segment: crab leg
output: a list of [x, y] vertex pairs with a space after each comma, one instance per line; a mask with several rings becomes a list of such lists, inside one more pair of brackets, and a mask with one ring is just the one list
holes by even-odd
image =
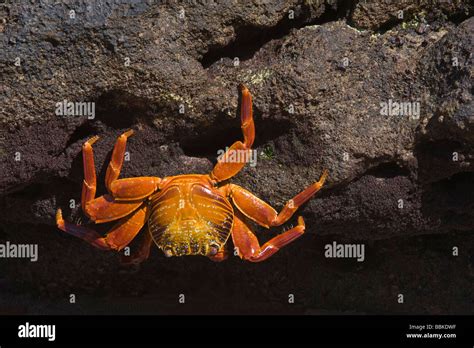
[[244, 140], [244, 144], [247, 149], [251, 148], [255, 139], [255, 129], [253, 117], [252, 102], [252, 97], [248, 89], [242, 84], [240, 86], [242, 95], [241, 108], [241, 127], [243, 134]]
[[325, 170], [318, 182], [313, 184], [297, 195], [293, 199], [289, 200], [280, 213], [277, 214], [274, 208], [273, 208], [250, 192], [237, 185], [231, 184], [222, 187], [222, 191], [228, 196], [231, 196], [233, 202], [242, 213], [257, 223], [267, 228], [271, 226], [278, 226], [288, 221], [297, 209], [308, 200], [317, 192], [321, 189], [326, 179], [328, 172]]
[[126, 145], [127, 140], [129, 136], [133, 135], [133, 130], [128, 130], [122, 134], [118, 137], [112, 153], [111, 159], [107, 169], [105, 178], [106, 186], [110, 193], [112, 193], [111, 186], [112, 182], [118, 179], [123, 163], [125, 153]]
[[243, 157], [248, 159], [255, 137], [255, 128], [253, 119], [252, 102], [252, 98], [250, 92], [244, 85], [240, 85], [242, 95], [241, 108], [241, 127], [243, 134], [244, 142], [238, 141], [233, 144], [225, 154], [221, 157], [211, 173], [211, 178], [217, 181], [223, 181], [235, 175], [244, 167], [247, 162], [245, 161], [239, 161], [231, 160], [231, 156], [235, 156], [235, 153], [239, 153], [239, 158]]
[[57, 227], [67, 233], [82, 239], [92, 245], [98, 248], [108, 250], [120, 250], [127, 246], [138, 233], [145, 223], [148, 216], [149, 210], [147, 205], [143, 203], [143, 206], [131, 215], [118, 221], [107, 234], [104, 238], [93, 230], [86, 227], [77, 225], [64, 220], [62, 216], [62, 212], [59, 208], [56, 215]]
[[264, 261], [286, 245], [290, 243], [299, 237], [304, 233], [305, 227], [304, 222], [302, 217], [298, 217], [298, 225], [271, 239], [262, 246], [260, 246], [257, 238], [245, 223], [239, 213], [234, 216], [234, 224], [232, 232], [232, 238], [235, 246], [241, 258], [253, 262], [257, 262]]
[[144, 199], [153, 193], [158, 189], [159, 185], [162, 180], [157, 177], [138, 177], [134, 178], [127, 178], [115, 180], [111, 182], [109, 189], [116, 202], [117, 201], [128, 201]]
[[83, 186], [82, 193], [81, 202], [83, 211], [87, 214], [86, 211], [86, 204], [91, 201], [95, 198], [96, 188], [96, 177], [94, 160], [92, 146], [99, 138], [98, 136], [94, 136], [85, 142], [82, 147], [83, 158], [84, 174]]
[[[83, 153], [84, 173], [84, 177], [81, 204], [84, 212], [87, 216], [97, 223], [111, 221], [126, 216], [140, 206], [143, 200], [157, 189], [161, 179], [153, 177], [144, 177], [115, 180], [114, 178], [119, 175], [120, 170], [123, 160], [126, 138], [134, 132], [130, 130], [121, 135], [117, 141], [113, 152], [112, 159], [107, 170], [106, 181], [113, 179], [110, 184], [109, 190], [113, 193], [114, 197], [107, 195], [95, 198], [96, 188], [96, 177], [94, 159], [92, 146], [100, 137], [95, 136], [85, 142], [82, 148]], [[116, 161], [121, 156], [122, 161]]]
[[124, 202], [116, 201], [110, 194], [106, 194], [86, 203], [84, 214], [96, 223], [103, 223], [119, 219], [128, 215], [138, 208], [143, 203], [143, 199], [136, 201], [128, 201]]
[[129, 130], [118, 137], [112, 153], [111, 159], [107, 169], [105, 181], [109, 193], [117, 200], [123, 201], [144, 199], [151, 194], [157, 189], [161, 179], [156, 177], [140, 177], [134, 178], [118, 179], [123, 163], [126, 147], [127, 139], [133, 134], [133, 130]]

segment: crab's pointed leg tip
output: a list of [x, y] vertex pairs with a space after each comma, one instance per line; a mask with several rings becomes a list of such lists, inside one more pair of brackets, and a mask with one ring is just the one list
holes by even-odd
[[240, 83], [239, 86], [240, 90], [241, 88], [242, 93], [248, 93], [248, 88], [242, 83]]
[[134, 134], [134, 130], [132, 129], [130, 129], [125, 132], [124, 133], [125, 136], [129, 137], [133, 135]]
[[298, 219], [298, 225], [303, 226], [304, 228], [305, 224], [304, 220], [302, 216], [299, 216]]
[[321, 176], [321, 180], [324, 182], [327, 178], [329, 174], [329, 171], [326, 169], [324, 169], [322, 174]]
[[63, 226], [65, 225], [62, 214], [62, 210], [59, 208], [56, 213], [56, 223], [58, 228], [62, 230], [64, 230], [65, 227]]
[[88, 144], [91, 145], [95, 143], [99, 138], [99, 136], [95, 135], [97, 136], [94, 136], [85, 142]]

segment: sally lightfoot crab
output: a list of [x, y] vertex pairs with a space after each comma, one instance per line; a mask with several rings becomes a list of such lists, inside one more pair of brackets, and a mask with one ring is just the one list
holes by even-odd
[[[82, 210], [96, 224], [117, 221], [110, 231], [104, 236], [85, 226], [76, 225], [63, 219], [61, 209], [58, 209], [56, 216], [57, 226], [67, 233], [80, 238], [100, 249], [120, 251], [134, 239], [145, 224], [148, 223], [148, 232], [137, 252], [123, 261], [127, 263], [140, 263], [148, 257], [153, 242], [162, 250], [166, 256], [203, 255], [214, 261], [223, 261], [227, 256], [226, 243], [230, 235], [239, 256], [247, 261], [258, 262], [267, 259], [284, 246], [301, 236], [305, 229], [303, 218], [298, 216], [298, 225], [271, 239], [262, 246], [245, 221], [246, 217], [267, 228], [281, 225], [287, 221], [301, 205], [311, 198], [323, 186], [328, 171], [324, 171], [320, 179], [287, 202], [281, 212], [277, 213], [271, 206], [240, 186], [225, 182], [243, 168], [245, 161], [229, 161], [233, 152], [249, 153], [255, 138], [255, 130], [252, 112], [252, 97], [247, 88], [242, 85], [241, 122], [244, 141], [236, 141], [218, 161], [210, 174], [190, 174], [162, 178], [154, 177], [140, 177], [119, 179], [125, 152], [127, 138], [133, 134], [133, 130], [129, 130], [118, 137], [106, 172], [105, 183], [109, 193], [96, 198], [96, 177], [92, 146], [98, 139], [97, 135], [85, 142], [82, 148], [84, 169], [84, 178], [82, 190]], [[231, 202], [236, 206], [235, 211]]]

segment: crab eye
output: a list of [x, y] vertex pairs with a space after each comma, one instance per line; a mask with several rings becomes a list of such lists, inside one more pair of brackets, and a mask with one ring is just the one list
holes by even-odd
[[217, 243], [212, 243], [211, 245], [210, 243], [209, 253], [212, 257], [213, 256], [217, 254], [219, 250], [219, 245], [215, 244]]
[[170, 249], [169, 247], [165, 249], [164, 252], [164, 253], [166, 257], [170, 257], [173, 256], [173, 251], [172, 253], [171, 247]]

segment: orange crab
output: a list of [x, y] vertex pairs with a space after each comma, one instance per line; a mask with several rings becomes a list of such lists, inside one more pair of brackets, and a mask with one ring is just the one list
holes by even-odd
[[[82, 210], [95, 223], [117, 222], [106, 235], [102, 236], [90, 228], [73, 224], [63, 219], [61, 209], [57, 211], [56, 218], [57, 226], [66, 233], [76, 236], [101, 249], [120, 251], [132, 241], [147, 222], [149, 231], [135, 254], [126, 258], [125, 263], [139, 263], [148, 258], [153, 241], [167, 257], [187, 255], [204, 255], [214, 261], [222, 261], [227, 257], [226, 244], [230, 234], [239, 257], [248, 261], [257, 262], [267, 259], [284, 246], [301, 236], [305, 229], [303, 218], [298, 216], [298, 225], [271, 239], [261, 247], [256, 237], [245, 222], [246, 217], [267, 228], [281, 225], [287, 221], [301, 205], [311, 198], [323, 185], [328, 173], [325, 170], [319, 180], [287, 202], [279, 214], [269, 205], [242, 187], [224, 182], [238, 173], [245, 166], [246, 161], [231, 161], [232, 151], [241, 151], [248, 154], [255, 139], [255, 129], [252, 113], [252, 98], [248, 89], [241, 84], [242, 101], [241, 106], [241, 126], [244, 140], [235, 142], [219, 160], [210, 174], [190, 174], [162, 178], [154, 177], [142, 177], [119, 179], [124, 157], [127, 138], [133, 134], [133, 130], [128, 130], [117, 139], [106, 174], [105, 181], [109, 193], [95, 199], [96, 187], [96, 177], [92, 146], [99, 136], [92, 137], [82, 146], [84, 170], [84, 178], [82, 192]], [[236, 211], [230, 202], [236, 206]]]

